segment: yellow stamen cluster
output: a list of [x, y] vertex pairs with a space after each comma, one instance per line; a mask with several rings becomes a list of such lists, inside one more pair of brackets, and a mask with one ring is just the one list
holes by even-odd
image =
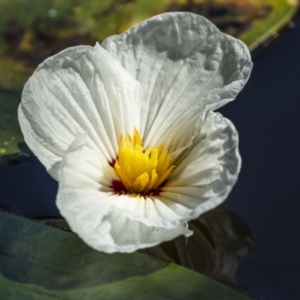
[[129, 193], [144, 194], [148, 194], [154, 191], [166, 180], [176, 166], [171, 165], [171, 159], [169, 156], [168, 151], [163, 151], [164, 145], [162, 144], [158, 147], [148, 148], [144, 151], [143, 143], [138, 131], [135, 129], [132, 137], [128, 134], [126, 137], [120, 136], [118, 154], [114, 167], [116, 173], [121, 180], [124, 186]]

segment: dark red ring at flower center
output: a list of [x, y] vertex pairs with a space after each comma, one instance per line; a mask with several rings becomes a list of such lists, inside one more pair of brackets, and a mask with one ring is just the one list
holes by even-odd
[[[121, 180], [113, 180], [111, 186], [110, 186], [116, 194], [121, 195], [130, 194], [130, 191], [129, 193]], [[141, 196], [159, 196], [162, 191], [162, 190], [161, 186], [160, 188], [154, 190], [149, 192], [150, 193], [145, 194], [141, 194]]]

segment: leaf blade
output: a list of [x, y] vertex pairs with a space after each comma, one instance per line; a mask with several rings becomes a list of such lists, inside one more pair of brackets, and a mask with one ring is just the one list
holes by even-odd
[[210, 300], [214, 299], [225, 300], [243, 300], [247, 298], [204, 276], [172, 263], [163, 262], [141, 253], [123, 254], [106, 254], [95, 251], [84, 244], [76, 235], [53, 228], [13, 215], [5, 213], [0, 213], [0, 230], [1, 234], [0, 247], [0, 270], [2, 274], [0, 278], [0, 295], [11, 296], [13, 292], [15, 299], [123, 299], [195, 299]]

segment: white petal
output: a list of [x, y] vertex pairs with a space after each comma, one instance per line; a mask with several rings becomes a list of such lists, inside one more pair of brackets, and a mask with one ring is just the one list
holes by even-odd
[[[121, 195], [114, 199], [113, 207], [115, 211], [120, 211], [130, 219], [136, 221], [140, 222], [148, 226], [152, 226], [168, 228], [172, 229], [183, 225], [187, 220], [182, 218], [182, 215], [188, 215], [191, 211], [182, 205], [179, 205], [166, 199], [166, 202], [161, 196], [151, 196], [147, 197], [131, 195]], [[175, 206], [180, 206], [180, 208], [176, 209]]]
[[59, 189], [57, 199], [57, 205], [61, 213], [66, 219], [72, 230], [80, 236], [88, 245], [97, 250], [110, 253], [115, 252], [132, 252], [138, 249], [153, 246], [181, 235], [189, 236], [192, 232], [187, 227], [184, 222], [175, 227], [171, 228], [167, 228], [160, 226], [148, 226], [142, 222], [130, 219], [116, 203], [124, 201], [126, 196], [121, 197], [113, 193], [105, 181], [109, 182], [113, 180], [114, 173], [105, 173], [105, 164], [101, 162], [101, 158], [94, 150], [90, 149], [85, 145], [87, 137], [83, 135], [77, 138], [71, 145], [66, 152], [60, 165], [59, 178]]
[[249, 78], [252, 65], [249, 52], [246, 46], [240, 41], [220, 32], [214, 25], [204, 18], [196, 14], [180, 12], [182, 13], [168, 13], [156, 16], [143, 22], [137, 26], [120, 35], [109, 37], [101, 44], [115, 59], [119, 60], [127, 71], [142, 84], [144, 95], [144, 100], [141, 115], [141, 132], [145, 139], [145, 146], [158, 144], [171, 133], [170, 127], [176, 122], [180, 123], [194, 115], [198, 114], [205, 109], [216, 109], [233, 100]]
[[98, 190], [111, 192], [111, 185], [113, 180], [118, 180], [118, 178], [108, 163], [99, 152], [95, 151], [87, 147], [87, 136], [85, 133], [84, 135], [77, 137], [67, 150], [62, 161], [61, 162], [59, 170], [59, 180], [62, 182], [58, 183], [65, 188], [74, 188], [90, 190]]
[[86, 132], [89, 147], [100, 152], [107, 161], [114, 159], [116, 154], [118, 141], [120, 134], [131, 132], [135, 126], [139, 126], [139, 114], [142, 97], [142, 91], [139, 83], [130, 76], [126, 70], [103, 49], [98, 44], [94, 47], [82, 46], [69, 48], [43, 62], [37, 69], [25, 85], [22, 96], [22, 101], [19, 107], [19, 121], [26, 141], [29, 146], [45, 166], [52, 176], [57, 179], [57, 164], [61, 159], [64, 152], [77, 136]]
[[175, 168], [161, 194], [162, 197], [182, 205], [191, 210], [189, 214], [184, 217], [188, 219], [193, 219], [210, 209], [215, 207], [225, 200], [231, 190], [237, 179], [241, 164], [241, 159], [238, 150], [238, 135], [236, 129], [230, 121], [218, 113], [210, 112], [203, 123], [202, 132], [206, 134], [206, 138], [202, 139], [191, 151], [183, 161]]

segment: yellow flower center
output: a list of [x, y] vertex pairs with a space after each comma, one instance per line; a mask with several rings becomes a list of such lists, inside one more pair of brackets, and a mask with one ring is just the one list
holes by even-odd
[[[171, 173], [176, 166], [171, 165], [171, 159], [167, 150], [163, 151], [164, 145], [163, 143], [158, 147], [148, 148], [144, 151], [142, 140], [138, 131], [135, 128], [132, 137], [128, 134], [126, 137], [120, 136], [119, 143], [118, 156], [113, 166], [117, 175], [120, 179], [126, 190], [121, 192], [126, 192], [146, 195], [147, 194], [152, 193], [161, 186]], [[117, 184], [117, 186], [121, 186]]]

